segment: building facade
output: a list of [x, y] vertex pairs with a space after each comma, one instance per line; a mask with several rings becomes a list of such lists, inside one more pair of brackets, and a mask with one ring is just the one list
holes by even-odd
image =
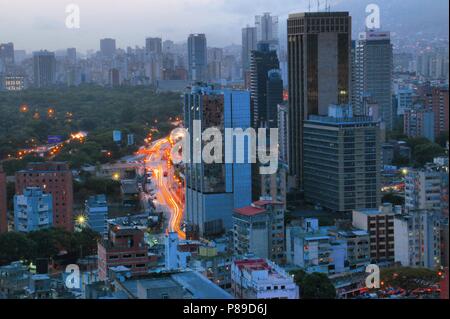
[[234, 254], [244, 256], [248, 254], [252, 254], [258, 257], [268, 259], [278, 263], [285, 263], [285, 258], [284, 247], [285, 243], [284, 220], [284, 214], [285, 212], [284, 203], [273, 200], [260, 199], [262, 200], [255, 202], [250, 206], [235, 209], [233, 216], [233, 232]]
[[56, 61], [54, 52], [43, 51], [33, 52], [33, 66], [34, 82], [34, 86], [39, 88], [44, 87], [53, 86], [56, 82]]
[[295, 179], [296, 188], [303, 189], [303, 124], [309, 115], [327, 115], [329, 104], [344, 104], [349, 102], [351, 77], [351, 18], [347, 12], [309, 12], [289, 15], [287, 24], [288, 34], [289, 121], [289, 165], [290, 173]]
[[373, 121], [371, 117], [357, 116], [352, 116], [351, 106], [345, 106], [330, 106], [330, 116], [310, 116], [308, 120], [304, 122], [303, 160], [304, 192], [306, 200], [337, 212], [344, 212], [362, 208], [375, 208], [379, 206], [381, 201], [380, 184], [380, 172], [381, 168], [380, 151], [380, 135], [379, 122]]
[[74, 224], [73, 215], [73, 180], [72, 173], [67, 163], [59, 162], [44, 162], [42, 163], [29, 163], [26, 169], [16, 172], [16, 195], [22, 195], [25, 188], [30, 187], [39, 187], [45, 192], [52, 195], [53, 203], [53, 222], [54, 226], [64, 228], [69, 231], [73, 231]]
[[293, 278], [280, 267], [272, 262], [264, 259], [257, 259], [253, 258], [251, 259], [237, 260], [232, 263], [231, 270], [232, 294], [239, 299], [299, 299], [299, 288], [294, 282]]
[[53, 204], [52, 195], [44, 193], [39, 187], [26, 187], [24, 190], [22, 195], [14, 195], [14, 220], [15, 230], [19, 232], [29, 232], [51, 227], [53, 226]]
[[408, 136], [413, 138], [418, 137], [425, 137], [434, 143], [435, 137], [435, 117], [434, 112], [427, 110], [421, 104], [416, 104], [411, 107], [404, 110], [404, 134]]
[[106, 235], [108, 230], [107, 228], [108, 208], [106, 197], [104, 194], [97, 195], [91, 196], [85, 202], [85, 213], [87, 217], [87, 221], [88, 227], [102, 235]]
[[[222, 154], [222, 162], [207, 164], [202, 159], [194, 160], [195, 149], [190, 155], [190, 162], [185, 165], [186, 190], [185, 219], [192, 231], [200, 236], [218, 234], [232, 228], [232, 212], [234, 208], [242, 207], [251, 204], [251, 164], [247, 158], [248, 152], [244, 149], [244, 163], [225, 163], [225, 150]], [[190, 133], [189, 137], [192, 150], [194, 146], [194, 134], [200, 134], [200, 130], [215, 127], [224, 135], [225, 129], [230, 128], [241, 128], [245, 131], [250, 125], [250, 92], [229, 90], [214, 90], [205, 86], [197, 86], [192, 88], [191, 92], [185, 94], [184, 113], [185, 126]], [[233, 150], [234, 154], [238, 149], [238, 143], [234, 143]], [[194, 123], [201, 124], [201, 128], [194, 127]], [[201, 142], [202, 149], [206, 142]], [[247, 145], [244, 140], [244, 147]]]
[[194, 82], [201, 82], [206, 81], [207, 77], [207, 42], [205, 34], [190, 34], [188, 40], [188, 63], [189, 79]]
[[4, 171], [3, 172], [3, 168], [0, 164], [0, 234], [2, 233], [6, 233], [8, 230], [8, 222], [7, 203], [7, 188], [6, 175]]
[[401, 214], [401, 207], [397, 207], [393, 208], [392, 204], [386, 203], [379, 207], [379, 209], [369, 209], [353, 210], [352, 223], [354, 227], [361, 229], [369, 233], [370, 239], [370, 260], [377, 263], [384, 262], [389, 263], [393, 262], [395, 258], [394, 241], [394, 221], [395, 215]]

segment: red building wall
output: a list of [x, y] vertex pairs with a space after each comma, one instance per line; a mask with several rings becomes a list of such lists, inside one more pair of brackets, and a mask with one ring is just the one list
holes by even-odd
[[6, 183], [6, 175], [3, 171], [2, 167], [0, 165], [0, 233], [4, 233], [8, 231], [7, 207], [7, 202]]

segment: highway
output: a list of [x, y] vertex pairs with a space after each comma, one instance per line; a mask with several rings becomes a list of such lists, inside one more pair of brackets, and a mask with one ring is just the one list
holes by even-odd
[[145, 153], [146, 157], [144, 161], [146, 170], [152, 170], [153, 172], [152, 179], [158, 199], [160, 203], [164, 202], [170, 214], [170, 216], [166, 232], [176, 232], [181, 239], [185, 239], [186, 236], [181, 226], [183, 223], [183, 215], [184, 205], [177, 194], [173, 186], [177, 187], [181, 187], [174, 178], [174, 170], [170, 163], [170, 156], [167, 155], [172, 147], [168, 138], [164, 138], [154, 142], [149, 149], [140, 149], [140, 154]]

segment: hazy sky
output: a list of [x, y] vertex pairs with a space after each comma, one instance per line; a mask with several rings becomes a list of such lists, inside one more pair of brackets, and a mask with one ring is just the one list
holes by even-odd
[[[283, 28], [288, 13], [306, 11], [309, 0], [0, 0], [0, 42], [14, 42], [16, 49], [36, 50], [45, 49], [53, 50], [74, 47], [81, 51], [88, 49], [98, 49], [100, 38], [111, 37], [116, 39], [118, 47], [122, 47], [139, 45], [143, 47], [145, 37], [156, 36], [177, 41], [185, 41], [189, 33], [206, 33], [209, 46], [223, 46], [233, 43], [240, 43], [241, 29], [245, 25], [254, 23], [254, 16], [268, 11], [280, 16]], [[81, 29], [66, 29], [65, 24], [66, 15], [65, 8], [70, 3], [78, 4], [81, 11]], [[328, 2], [342, 9], [348, 4], [355, 3], [355, 0], [329, 0]], [[430, 0], [423, 3], [446, 3], [448, 8], [448, 0]], [[365, 13], [363, 7], [358, 9], [357, 13], [363, 20]], [[403, 3], [417, 0], [395, 0], [391, 2]], [[310, 0], [314, 10], [317, 6], [317, 0]], [[377, 1], [357, 0], [361, 2], [377, 3]], [[322, 8], [326, 0], [321, 0]], [[379, 3], [387, 0], [378, 0]]]

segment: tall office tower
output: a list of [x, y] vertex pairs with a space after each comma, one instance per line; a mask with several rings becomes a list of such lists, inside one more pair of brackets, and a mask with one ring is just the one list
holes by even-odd
[[355, 69], [356, 75], [354, 91], [355, 99], [354, 111], [356, 115], [368, 115], [368, 111], [364, 109], [364, 97], [370, 96], [379, 106], [379, 114], [387, 130], [392, 130], [394, 122], [393, 117], [392, 95], [393, 49], [391, 43], [389, 32], [373, 31], [367, 31], [360, 34], [356, 46], [356, 52]]
[[330, 106], [329, 116], [310, 115], [308, 120], [304, 122], [304, 159], [303, 163], [304, 185], [304, 192], [306, 200], [337, 212], [347, 212], [354, 209], [375, 208], [379, 206], [381, 201], [380, 186], [380, 173], [381, 169], [380, 152], [380, 133], [379, 122], [375, 121], [370, 117], [353, 117], [351, 105], [344, 106]]
[[262, 15], [257, 15], [255, 18], [255, 26], [257, 30], [257, 42], [269, 42], [271, 45], [278, 46], [278, 16], [273, 16], [269, 13], [265, 13]]
[[55, 84], [56, 80], [56, 61], [54, 52], [42, 51], [34, 52], [33, 57], [33, 63], [34, 85], [39, 88], [43, 87], [47, 87]]
[[13, 43], [1, 43], [0, 46], [0, 72], [14, 65], [15, 61], [14, 56], [14, 47]]
[[206, 81], [207, 73], [207, 45], [206, 38], [205, 34], [190, 34], [188, 40], [188, 58], [189, 80], [196, 82], [201, 82]]
[[435, 136], [437, 137], [442, 134], [449, 131], [449, 92], [448, 87], [433, 87], [427, 86], [424, 90], [420, 97], [424, 100], [425, 107], [430, 111], [434, 112], [435, 130]]
[[317, 12], [315, 13], [307, 13], [291, 14], [288, 19], [288, 43], [289, 105], [289, 164], [290, 174], [295, 180], [295, 186], [301, 190], [303, 181], [303, 121], [307, 119], [309, 115], [327, 115], [329, 104], [345, 104], [349, 102], [350, 90], [350, 84], [351, 18], [347, 12]]
[[100, 52], [103, 57], [108, 58], [113, 58], [116, 52], [116, 40], [110, 38], [100, 39]]
[[24, 190], [22, 195], [14, 195], [14, 222], [15, 230], [19, 232], [29, 232], [51, 227], [53, 224], [53, 218], [52, 195], [44, 193], [40, 187], [26, 187]]
[[[276, 110], [277, 104], [273, 105], [272, 103], [273, 110], [268, 111], [268, 104], [267, 106], [268, 99], [267, 90], [269, 75], [269, 71], [279, 69], [279, 61], [276, 52], [271, 50], [269, 44], [265, 42], [261, 42], [257, 44], [258, 50], [252, 51], [251, 56], [251, 95], [253, 106], [252, 114], [253, 118], [252, 126], [256, 128], [261, 127], [265, 127], [268, 120], [276, 120], [276, 118], [269, 118], [269, 114], [272, 115], [276, 114]], [[276, 90], [272, 90], [272, 93], [277, 96], [271, 97], [271, 102], [275, 101], [282, 102], [282, 91]]]
[[[213, 127], [218, 128], [223, 133], [226, 128], [241, 128], [245, 131], [250, 125], [250, 94], [246, 91], [225, 90], [221, 91], [204, 86], [194, 86], [190, 92], [185, 94], [184, 101], [184, 116], [185, 126], [188, 130], [191, 145], [190, 162], [185, 165], [186, 186], [185, 217], [189, 232], [196, 236], [207, 237], [231, 229], [232, 225], [232, 213], [233, 209], [251, 204], [251, 164], [247, 160], [248, 152], [243, 149], [244, 163], [225, 163], [223, 154], [221, 163], [205, 164], [202, 159], [194, 163], [194, 142], [199, 143], [194, 135], [206, 129]], [[197, 133], [193, 122], [202, 124]], [[239, 146], [236, 142], [232, 149], [235, 154]], [[250, 145], [248, 140], [245, 146]], [[202, 142], [202, 148], [206, 143]]]
[[394, 233], [395, 261], [400, 263], [403, 267], [423, 267], [433, 269], [438, 269], [441, 265], [441, 219], [439, 211], [427, 210], [411, 210], [403, 215], [396, 216], [394, 220]]
[[281, 72], [279, 69], [273, 69], [268, 72], [268, 78], [266, 84], [266, 126], [270, 128], [278, 128], [278, 107], [283, 101], [283, 82]]
[[399, 88], [396, 93], [397, 105], [397, 110], [396, 114], [399, 115], [403, 115], [406, 109], [410, 108], [413, 104], [413, 98], [414, 92], [412, 89], [408, 88]]
[[288, 111], [288, 107], [287, 103], [283, 102], [283, 103], [278, 105], [278, 113], [277, 117], [278, 121], [279, 139], [279, 158], [282, 163], [287, 164], [288, 162]]
[[57, 227], [62, 227], [69, 231], [73, 231], [73, 188], [72, 173], [67, 163], [55, 162], [46, 162], [42, 163], [29, 163], [26, 169], [16, 172], [16, 195], [22, 195], [26, 187], [40, 187], [43, 191], [52, 195], [53, 199], [53, 225]]
[[[251, 52], [257, 49], [257, 32], [256, 27], [250, 27], [248, 26], [242, 29], [242, 65], [243, 77], [244, 81], [248, 84], [249, 83], [249, 79], [251, 59]], [[250, 87], [247, 84], [246, 87]]]
[[77, 53], [76, 48], [68, 48], [67, 51], [67, 59], [71, 64], [75, 64], [77, 59]]
[[148, 37], [150, 38], [146, 38], [145, 44], [146, 52], [147, 54], [151, 53], [158, 54], [158, 55], [162, 53], [162, 40], [161, 38], [153, 37]]
[[7, 190], [6, 175], [3, 170], [3, 169], [0, 163], [0, 234], [8, 231], [8, 224], [7, 205]]

